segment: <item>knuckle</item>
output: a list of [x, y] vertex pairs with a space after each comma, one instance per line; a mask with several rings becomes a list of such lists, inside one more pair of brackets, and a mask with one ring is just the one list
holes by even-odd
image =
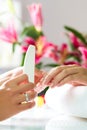
[[36, 85], [30, 82], [29, 83], [29, 87], [34, 88], [35, 86]]
[[15, 93], [14, 92], [11, 88], [7, 88], [9, 89], [6, 89], [6, 93], [10, 96], [8, 97], [13, 97], [11, 96]]
[[63, 74], [67, 74], [68, 73], [68, 69], [64, 69], [63, 72]]
[[70, 81], [74, 80], [74, 76], [73, 75], [69, 75], [71, 76], [68, 76], [68, 80]]
[[10, 82], [6, 82], [5, 85], [7, 87], [9, 87], [11, 83]]
[[27, 80], [28, 80], [28, 78], [27, 74], [23, 74], [23, 78]]
[[9, 96], [11, 96], [15, 93], [15, 89], [13, 87], [11, 82], [7, 82], [6, 84], [5, 82], [5, 89]]
[[33, 91], [31, 94], [31, 99], [35, 98], [36, 96], [36, 92]]

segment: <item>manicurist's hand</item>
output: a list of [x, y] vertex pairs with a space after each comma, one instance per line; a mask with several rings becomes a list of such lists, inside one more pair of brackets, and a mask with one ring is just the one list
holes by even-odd
[[[0, 88], [0, 121], [3, 120], [4, 120], [22, 111], [32, 108], [35, 104], [34, 99], [33, 101], [34, 97], [35, 99], [36, 93], [34, 90], [35, 85], [34, 84], [29, 82], [28, 79], [27, 75], [25, 74], [18, 74], [20, 75], [16, 74], [19, 76], [13, 76], [13, 77], [9, 79], [9, 77], [5, 82], [5, 79]], [[29, 100], [29, 102], [26, 101], [26, 98], [25, 93], [27, 93], [27, 97]]]

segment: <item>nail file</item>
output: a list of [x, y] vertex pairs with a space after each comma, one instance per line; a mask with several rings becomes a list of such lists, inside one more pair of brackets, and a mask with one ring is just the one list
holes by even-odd
[[31, 45], [28, 47], [28, 49], [25, 57], [24, 66], [23, 72], [28, 75], [28, 78], [30, 82], [34, 83], [34, 78], [35, 64], [35, 46]]

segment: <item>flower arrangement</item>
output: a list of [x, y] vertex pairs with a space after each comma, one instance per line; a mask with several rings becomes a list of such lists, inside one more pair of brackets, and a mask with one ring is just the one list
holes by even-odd
[[[29, 6], [28, 5], [27, 10], [28, 10], [33, 24], [31, 25], [26, 25], [26, 23], [22, 25], [23, 27], [22, 31], [18, 34], [17, 30], [16, 30], [14, 22], [13, 23], [11, 19], [11, 21], [6, 27], [2, 27], [1, 25], [0, 32], [0, 40], [4, 41], [11, 44], [13, 49], [14, 54], [15, 53], [16, 45], [19, 45], [21, 49], [21, 50], [20, 54], [21, 52], [22, 57], [20, 65], [23, 66], [26, 53], [27, 50], [30, 44], [35, 45], [36, 49], [36, 59], [35, 57], [36, 62], [36, 66], [39, 68], [41, 68], [43, 63], [40, 61], [44, 58], [42, 57], [47, 57], [53, 59], [55, 61], [57, 61], [58, 58], [57, 53], [58, 49], [57, 45], [56, 45], [52, 43], [47, 41], [46, 37], [43, 32], [42, 30], [43, 20], [42, 12], [42, 8], [41, 4], [33, 4]], [[13, 12], [14, 8], [13, 4], [11, 0], [7, 0], [9, 1], [9, 7], [11, 8], [11, 12]]]
[[[28, 6], [27, 9], [30, 15], [32, 21], [32, 25], [29, 25], [23, 24], [23, 28], [19, 35], [14, 25], [14, 22], [11, 21], [6, 27], [0, 27], [0, 40], [4, 41], [11, 44], [13, 47], [13, 52], [15, 52], [15, 49], [16, 45], [19, 45], [21, 49], [21, 53], [22, 57], [20, 65], [23, 66], [26, 53], [27, 50], [30, 44], [35, 45], [36, 49], [36, 59], [35, 57], [36, 63], [36, 67], [40, 68], [39, 69], [43, 67], [54, 67], [59, 65], [63, 65], [76, 64], [80, 65], [84, 67], [87, 67], [87, 40], [86, 36], [82, 33], [71, 27], [65, 26], [64, 25], [64, 29], [67, 30], [64, 32], [69, 41], [66, 44], [65, 42], [58, 45], [54, 43], [48, 41], [42, 29], [43, 24], [42, 5], [40, 4], [32, 4]], [[44, 58], [49, 58], [53, 60], [53, 62], [48, 64], [46, 64], [42, 61], [43, 59]], [[10, 12], [14, 12], [14, 6], [12, 2], [12, 0], [8, 0], [10, 10], [12, 11]]]

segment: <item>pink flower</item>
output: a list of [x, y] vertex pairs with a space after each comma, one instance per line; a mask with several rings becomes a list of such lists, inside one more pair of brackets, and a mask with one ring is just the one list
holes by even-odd
[[3, 41], [13, 44], [17, 42], [18, 40], [18, 36], [14, 26], [13, 23], [10, 24], [6, 27], [8, 28], [1, 28], [0, 31], [0, 39]]
[[36, 63], [39, 63], [42, 58], [45, 57], [51, 58], [55, 61], [57, 62], [58, 60], [58, 46], [54, 44], [50, 43], [46, 41], [46, 37], [42, 36], [37, 40], [36, 45]]
[[26, 53], [27, 49], [28, 49], [29, 45], [35, 45], [35, 40], [31, 37], [26, 37], [23, 42], [22, 46], [21, 47], [22, 53]]
[[74, 47], [77, 48], [80, 46], [84, 46], [84, 42], [83, 44], [73, 33], [69, 33], [69, 37]]
[[47, 57], [51, 58], [56, 62], [58, 62], [59, 57], [58, 56], [58, 46], [52, 43], [48, 42], [45, 44], [47, 44], [44, 48], [45, 51], [44, 56]]
[[87, 68], [87, 48], [83, 47], [79, 47], [79, 49], [82, 55], [82, 66]]
[[72, 65], [77, 64], [75, 65], [80, 65], [80, 63], [75, 61], [66, 61], [65, 60], [64, 65]]
[[43, 22], [42, 12], [42, 8], [41, 4], [33, 4], [28, 7], [28, 8], [31, 18], [32, 21], [37, 30], [39, 30], [37, 29], [41, 30]]
[[31, 37], [26, 37], [24, 40], [24, 42], [28, 45], [35, 45], [35, 40]]
[[64, 62], [67, 58], [68, 53], [69, 53], [68, 49], [68, 45], [66, 43], [62, 43], [62, 44], [58, 52], [59, 52], [60, 57], [58, 62], [59, 64], [63, 64]]
[[60, 49], [61, 52], [63, 52], [67, 50], [68, 49], [68, 45], [66, 43], [62, 43], [62, 45]]

